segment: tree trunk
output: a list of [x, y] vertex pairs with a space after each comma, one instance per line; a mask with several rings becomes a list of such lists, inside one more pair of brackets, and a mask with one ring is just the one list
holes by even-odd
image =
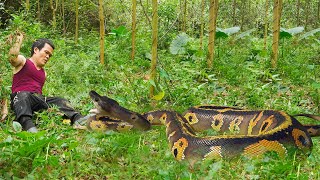
[[53, 30], [56, 30], [56, 11], [58, 6], [59, 0], [57, 0], [55, 1], [55, 5], [53, 4], [53, 0], [50, 0], [50, 5], [52, 12], [52, 24]]
[[[157, 52], [158, 34], [158, 4], [157, 0], [152, 0], [152, 53], [150, 79], [154, 81], [156, 76], [157, 56]], [[155, 87], [151, 85], [150, 88], [150, 97], [151, 99], [154, 95], [154, 93]]]
[[99, 0], [99, 14], [100, 30], [100, 63], [103, 64], [104, 64], [104, 38], [105, 32], [104, 17], [103, 0]]
[[[139, 1], [142, 8], [144, 14], [147, 20], [149, 25], [152, 26], [151, 23], [151, 21], [146, 11], [145, 7], [142, 2], [141, 0]], [[148, 7], [148, 0], [147, 3], [146, 7]]]
[[318, 2], [317, 15], [317, 21], [316, 26], [317, 28], [320, 24], [320, 0]]
[[201, 9], [200, 24], [201, 22], [200, 29], [200, 50], [203, 50], [203, 42], [204, 26], [204, 14], [205, 0], [202, 0], [201, 3]]
[[245, 16], [246, 13], [245, 10], [246, 5], [245, 7], [246, 0], [241, 0], [241, 8], [240, 13], [241, 11], [241, 15], [240, 19], [241, 17], [240, 22], [241, 20], [240, 25], [241, 30], [243, 30], [244, 26], [244, 22], [246, 17]]
[[311, 7], [310, 4], [313, 3], [309, 1], [311, 0], [306, 0], [305, 3], [305, 12], [304, 10], [305, 14], [305, 21], [304, 26], [306, 31], [308, 31], [309, 18], [309, 14], [313, 11], [311, 11]]
[[65, 9], [64, 0], [61, 1], [62, 5], [61, 3], [62, 8], [61, 6], [62, 10], [62, 14], [63, 26], [63, 35], [65, 38], [66, 34], [66, 30], [65, 17]]
[[183, 14], [182, 16], [183, 12], [182, 14], [183, 10], [182, 3], [183, 0], [179, 0], [179, 5], [181, 14], [180, 12], [179, 14], [179, 18], [178, 16], [179, 20], [179, 25], [181, 32], [183, 28], [183, 16], [182, 18]]
[[[75, 30], [75, 44], [77, 44], [78, 40], [79, 23], [79, 0], [76, 0], [75, 9], [76, 18], [75, 21], [76, 19]], [[99, 6], [99, 16], [100, 14], [100, 4]], [[99, 0], [99, 4], [100, 2], [100, 0]]]
[[218, 0], [210, 0], [209, 17], [209, 34], [208, 51], [207, 64], [209, 68], [212, 68], [212, 64], [214, 57], [214, 46], [216, 30], [216, 23], [218, 8]]
[[132, 46], [131, 59], [134, 60], [135, 54], [135, 40], [136, 36], [135, 38], [136, 34], [136, 4], [137, 4], [136, 0], [132, 0]]
[[186, 0], [181, 0], [179, 1], [180, 3], [180, 13], [181, 11], [180, 15], [179, 20], [180, 18], [180, 27], [182, 32], [186, 32], [186, 4], [187, 4]]
[[185, 32], [186, 32], [186, 28], [187, 14], [187, 0], [184, 0], [183, 11], [183, 22], [182, 31]]
[[236, 4], [237, 6], [236, 0], [233, 0], [233, 13], [232, 11], [233, 15], [232, 13], [233, 21], [233, 26], [236, 26], [236, 18], [237, 20], [236, 13]]
[[37, 18], [40, 22], [41, 13], [40, 9], [41, 11], [40, 6], [40, 0], [37, 0], [37, 10], [38, 8], [37, 13]]
[[296, 19], [297, 21], [296, 23], [299, 27], [300, 25], [300, 7], [301, 5], [300, 0], [297, 0], [297, 6], [296, 13], [297, 11]]
[[269, 2], [270, 1], [266, 0], [265, 12], [264, 27], [264, 47], [265, 51], [267, 48], [267, 44], [268, 30], [268, 16], [269, 6]]
[[29, 12], [30, 8], [30, 0], [26, 0], [25, 7], [27, 12]]
[[273, 38], [272, 49], [272, 53], [271, 62], [272, 68], [276, 68], [277, 64], [278, 54], [279, 44], [280, 26], [281, 10], [282, 4], [282, 0], [274, 0], [273, 15]]

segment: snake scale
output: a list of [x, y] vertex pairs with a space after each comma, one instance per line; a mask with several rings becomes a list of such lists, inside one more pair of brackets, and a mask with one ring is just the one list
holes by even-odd
[[[274, 152], [280, 157], [286, 157], [288, 149], [294, 149], [305, 154], [310, 154], [313, 145], [311, 137], [320, 135], [320, 125], [302, 125], [297, 119], [282, 111], [268, 110], [249, 110], [230, 107], [208, 105], [191, 107], [182, 115], [174, 111], [162, 110], [148, 112], [142, 115], [120, 106], [118, 102], [106, 96], [102, 96], [92, 90], [89, 94], [96, 108], [90, 111], [96, 115], [89, 118], [87, 124], [87, 128], [93, 130], [104, 130], [111, 129], [119, 131], [125, 131], [130, 129], [149, 130], [152, 125], [158, 125], [162, 124], [166, 126], [166, 134], [171, 152], [178, 161], [184, 160], [193, 161], [208, 159], [212, 159], [229, 158], [241, 155], [249, 157], [255, 157], [260, 156], [268, 152]], [[196, 134], [209, 129], [217, 131], [220, 135], [203, 137]], [[319, 120], [319, 116], [304, 114], [300, 114], [300, 116], [306, 116], [314, 119]]]

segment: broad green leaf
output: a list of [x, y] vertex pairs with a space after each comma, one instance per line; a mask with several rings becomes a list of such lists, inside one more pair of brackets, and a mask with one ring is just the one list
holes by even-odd
[[281, 28], [280, 29], [280, 39], [285, 38], [291, 38], [292, 36], [293, 35], [286, 30], [287, 29]]
[[22, 127], [21, 124], [15, 121], [12, 122], [12, 123], [14, 131], [17, 132], [21, 132], [22, 131]]
[[8, 136], [4, 141], [5, 142], [11, 143], [13, 140], [12, 136]]
[[308, 36], [312, 36], [316, 33], [320, 32], [320, 28], [319, 28], [312, 30], [306, 33], [299, 37], [299, 41], [300, 40], [310, 37]]
[[237, 27], [226, 28], [228, 29], [223, 29], [223, 33], [224, 32], [229, 35], [235, 34], [236, 33], [240, 31], [240, 27], [236, 26]]
[[249, 36], [251, 33], [255, 31], [255, 28], [248, 30], [242, 33], [241, 33], [235, 37], [235, 40], [244, 38], [245, 36]]
[[150, 61], [152, 58], [152, 57], [151, 53], [147, 52], [146, 54], [145, 52], [145, 58], [149, 59]]
[[217, 28], [216, 31], [216, 38], [215, 36], [216, 39], [221, 38], [227, 38], [228, 36], [228, 34], [221, 29], [219, 28]]
[[160, 77], [167, 79], [169, 79], [169, 77], [166, 71], [162, 69], [160, 69], [159, 73]]
[[152, 99], [159, 101], [159, 100], [163, 99], [163, 98], [165, 94], [165, 93], [166, 92], [162, 91], [152, 97]]
[[109, 34], [119, 36], [125, 36], [123, 35], [127, 34], [128, 31], [125, 26], [119, 26], [118, 28], [114, 29], [111, 30], [111, 33], [107, 33]]
[[316, 89], [320, 89], [320, 83], [314, 82], [313, 84], [312, 82], [312, 87]]
[[308, 65], [308, 67], [307, 65], [308, 69], [313, 70], [315, 69], [315, 65]]
[[302, 32], [303, 30], [304, 32], [304, 27], [294, 27], [296, 28], [287, 29], [287, 33], [288, 32], [292, 35], [294, 35]]
[[156, 85], [154, 81], [155, 80], [149, 80], [149, 82], [152, 86], [156, 87]]
[[190, 40], [189, 36], [185, 33], [182, 33], [180, 34], [171, 42], [169, 50], [170, 50], [170, 53], [175, 55], [178, 54], [182, 54], [186, 53], [186, 51], [185, 47], [189, 41]]

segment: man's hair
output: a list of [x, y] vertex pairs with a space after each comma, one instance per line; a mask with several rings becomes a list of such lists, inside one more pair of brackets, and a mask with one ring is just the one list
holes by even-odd
[[42, 38], [37, 40], [32, 44], [31, 51], [31, 55], [32, 57], [34, 53], [34, 49], [37, 47], [40, 51], [44, 46], [45, 44], [49, 44], [52, 48], [53, 50], [55, 47], [53, 43], [53, 42], [48, 39], [44, 38]]

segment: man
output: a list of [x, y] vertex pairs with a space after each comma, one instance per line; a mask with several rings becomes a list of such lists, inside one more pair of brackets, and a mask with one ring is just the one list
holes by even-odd
[[39, 39], [33, 43], [31, 50], [31, 57], [28, 59], [21, 55], [20, 54], [20, 50], [24, 35], [18, 32], [16, 35], [16, 39], [9, 51], [9, 61], [14, 68], [13, 75], [11, 101], [11, 107], [16, 116], [16, 120], [21, 124], [23, 130], [30, 132], [39, 132], [32, 120], [33, 112], [48, 109], [50, 106], [55, 105], [70, 119], [72, 123], [83, 121], [83, 116], [72, 108], [67, 100], [59, 97], [46, 97], [42, 95], [42, 89], [46, 79], [46, 74], [44, 67], [52, 55], [55, 47], [51, 41], [47, 39]]

